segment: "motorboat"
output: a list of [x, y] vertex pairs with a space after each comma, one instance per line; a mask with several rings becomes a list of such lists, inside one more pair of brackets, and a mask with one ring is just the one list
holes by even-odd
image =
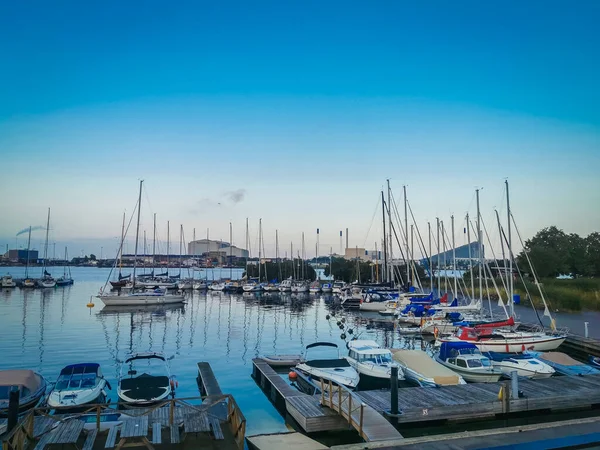
[[332, 292], [333, 286], [331, 283], [323, 283], [321, 287], [321, 291], [324, 293], [330, 293]]
[[244, 292], [258, 292], [262, 291], [262, 285], [256, 280], [250, 280], [243, 284], [242, 288]]
[[369, 340], [353, 340], [348, 343], [349, 352], [346, 358], [352, 367], [356, 369], [360, 377], [361, 386], [367, 386], [371, 389], [384, 388], [389, 388], [392, 367], [398, 367], [398, 372], [397, 379], [402, 382], [405, 378], [403, 370], [398, 363], [394, 362], [391, 351], [380, 347], [375, 341]]
[[185, 296], [179, 293], [172, 294], [168, 294], [162, 289], [158, 288], [151, 291], [134, 292], [124, 293], [118, 292], [114, 294], [105, 293], [101, 291], [97, 297], [107, 306], [134, 306], [157, 305], [180, 303], [184, 302]]
[[539, 379], [548, 378], [556, 373], [553, 367], [543, 362], [539, 359], [528, 353], [505, 353], [487, 352], [483, 354], [491, 360], [492, 366], [501, 370], [505, 377], [511, 377], [511, 373], [516, 371], [518, 376], [531, 379]]
[[319, 281], [315, 281], [309, 285], [309, 292], [313, 294], [316, 294], [321, 292], [321, 285]]
[[[296, 369], [311, 378], [316, 380], [331, 381], [349, 388], [354, 389], [358, 384], [360, 379], [358, 373], [345, 358], [340, 358], [338, 347], [335, 343], [323, 342], [317, 342], [307, 346], [304, 356], [305, 361], [296, 365]], [[324, 347], [335, 348], [338, 354], [336, 359], [308, 359], [308, 350], [313, 349], [319, 347]]]
[[6, 417], [8, 413], [10, 391], [13, 386], [17, 386], [19, 390], [19, 413], [23, 413], [37, 406], [45, 394], [47, 386], [47, 382], [44, 377], [40, 374], [31, 370], [0, 370], [0, 417]]
[[559, 374], [571, 376], [579, 376], [600, 374], [600, 369], [576, 360], [564, 353], [560, 352], [548, 352], [544, 353], [536, 351], [527, 351], [528, 354], [551, 366]]
[[193, 288], [193, 284], [191, 279], [185, 279], [181, 280], [176, 283], [177, 287], [177, 289], [182, 290], [190, 290]]
[[291, 292], [291, 290], [293, 282], [291, 278], [289, 278], [287, 279], [282, 281], [279, 285], [279, 291], [282, 292]]
[[70, 276], [62, 276], [57, 279], [56, 280], [56, 285], [59, 286], [66, 286], [71, 285], [75, 282], [74, 281]]
[[590, 355], [588, 360], [590, 365], [599, 369], [600, 369], [600, 357]]
[[122, 365], [118, 385], [118, 392], [119, 401], [127, 404], [127, 406], [146, 406], [154, 404], [166, 399], [171, 395], [174, 395], [175, 379], [171, 376], [167, 359], [162, 353], [139, 353], [131, 355]]
[[43, 277], [38, 280], [37, 281], [37, 286], [41, 288], [52, 288], [56, 287], [57, 284], [55, 279], [46, 272], [45, 271]]
[[393, 359], [402, 367], [404, 374], [406, 380], [421, 387], [435, 387], [451, 385], [467, 384], [462, 376], [454, 372], [448, 368], [432, 359], [428, 354], [421, 350], [391, 349]]
[[263, 360], [273, 367], [291, 367], [295, 366], [303, 361], [302, 355], [266, 355], [261, 357]]
[[452, 370], [463, 377], [467, 382], [479, 382], [488, 383], [497, 382], [502, 377], [503, 373], [499, 368], [495, 368], [488, 357], [482, 355], [478, 348], [473, 344], [466, 342], [443, 342], [439, 351], [434, 357], [436, 361]]
[[399, 306], [397, 300], [388, 300], [384, 302], [383, 309], [378, 311], [379, 314], [383, 316], [395, 316], [396, 314], [396, 310]]
[[13, 278], [10, 274], [6, 274], [8, 275], [3, 276], [0, 282], [0, 287], [3, 288], [13, 288], [17, 285]]
[[99, 364], [95, 363], [81, 363], [67, 366], [61, 370], [59, 377], [47, 400], [48, 406], [55, 409], [68, 410], [78, 409], [89, 404], [104, 403], [106, 399], [106, 394], [105, 387], [111, 389], [110, 385], [104, 377], [101, 372]]
[[335, 294], [341, 294], [343, 289], [345, 288], [347, 284], [345, 282], [341, 281], [334, 281], [333, 285], [332, 286], [332, 292]]
[[362, 288], [354, 286], [343, 290], [341, 296], [341, 306], [345, 309], [354, 309], [358, 310], [363, 300], [363, 292]]
[[195, 290], [204, 290], [208, 288], [208, 284], [203, 280], [194, 280], [192, 284], [192, 289]]
[[263, 290], [266, 292], [278, 292], [279, 290], [279, 285], [276, 283], [268, 283], [263, 285]]
[[291, 292], [296, 293], [305, 293], [309, 291], [309, 286], [308, 282], [302, 281], [295, 281], [294, 283], [293, 281], [291, 288]]
[[224, 291], [225, 289], [225, 283], [223, 282], [218, 281], [214, 281], [209, 285], [208, 286], [208, 290], [215, 291]]

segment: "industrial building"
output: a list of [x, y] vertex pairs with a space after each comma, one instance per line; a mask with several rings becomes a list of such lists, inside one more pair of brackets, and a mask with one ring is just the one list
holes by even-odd
[[346, 248], [345, 251], [344, 258], [350, 260], [354, 260], [358, 258], [363, 261], [368, 262], [379, 260], [382, 258], [382, 251], [368, 250], [364, 248], [358, 248], [354, 247], [352, 248]]
[[228, 259], [230, 255], [234, 258], [248, 258], [249, 254], [248, 250], [234, 246], [227, 242], [210, 240], [206, 239], [202, 239], [188, 243], [188, 255], [195, 256], [200, 256], [208, 253], [212, 257], [216, 257], [220, 256]]
[[[472, 243], [463, 245], [455, 248], [454, 252], [457, 262], [457, 266], [464, 266], [468, 264], [469, 258], [476, 261], [480, 256], [478, 242], [472, 242]], [[452, 265], [453, 257], [453, 250], [451, 249], [447, 251], [439, 254], [432, 255], [432, 263], [433, 267], [437, 267], [439, 261], [439, 266], [448, 266]], [[481, 250], [482, 257], [485, 258], [485, 248], [482, 244]], [[421, 264], [425, 266], [427, 265], [426, 259], [422, 259]]]
[[37, 250], [13, 249], [4, 254], [4, 259], [6, 259], [12, 263], [26, 264], [28, 256], [29, 254], [29, 262], [37, 262], [39, 254]]

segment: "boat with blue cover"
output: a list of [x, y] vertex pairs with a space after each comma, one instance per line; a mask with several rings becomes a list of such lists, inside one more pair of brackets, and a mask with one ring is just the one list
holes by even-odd
[[491, 360], [493, 366], [501, 370], [505, 377], [510, 377], [512, 372], [516, 371], [518, 376], [531, 379], [539, 379], [548, 378], [555, 374], [555, 369], [549, 365], [532, 355], [527, 353], [510, 353], [488, 352], [482, 353]]
[[441, 345], [439, 353], [434, 356], [436, 361], [452, 370], [463, 377], [467, 382], [497, 382], [503, 375], [502, 371], [498, 368], [494, 368], [489, 358], [482, 355], [480, 351], [474, 344], [463, 342], [445, 342]]
[[564, 375], [573, 376], [583, 376], [587, 375], [600, 374], [600, 369], [576, 360], [564, 353], [560, 352], [545, 352], [547, 353], [532, 351], [526, 352], [554, 368], [556, 372]]

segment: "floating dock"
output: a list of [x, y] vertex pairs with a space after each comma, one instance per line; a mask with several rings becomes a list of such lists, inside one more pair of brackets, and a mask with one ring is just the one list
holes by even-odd
[[328, 395], [310, 395], [302, 393], [288, 384], [263, 359], [257, 358], [253, 360], [253, 376], [256, 381], [267, 393], [274, 404], [283, 406], [284, 402], [286, 410], [306, 432], [341, 430], [346, 430], [353, 426], [366, 441], [375, 441], [402, 438], [401, 434], [381, 415], [377, 413], [374, 409], [360, 401], [353, 393], [346, 389], [340, 389], [336, 386], [328, 391]]
[[267, 434], [251, 436], [247, 437], [246, 440], [251, 450], [279, 450], [283, 449], [292, 450], [321, 450], [330, 448], [321, 444], [298, 432], [287, 433]]
[[211, 413], [222, 420], [226, 420], [227, 416], [227, 404], [223, 400], [223, 393], [210, 365], [208, 362], [198, 362], [198, 375], [197, 380], [200, 394], [204, 399], [202, 404], [211, 405]]

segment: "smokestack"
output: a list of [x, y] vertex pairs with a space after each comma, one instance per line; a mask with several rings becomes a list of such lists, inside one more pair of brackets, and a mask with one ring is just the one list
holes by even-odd
[[348, 237], [348, 228], [346, 228], [346, 247], [347, 249], [349, 244]]

